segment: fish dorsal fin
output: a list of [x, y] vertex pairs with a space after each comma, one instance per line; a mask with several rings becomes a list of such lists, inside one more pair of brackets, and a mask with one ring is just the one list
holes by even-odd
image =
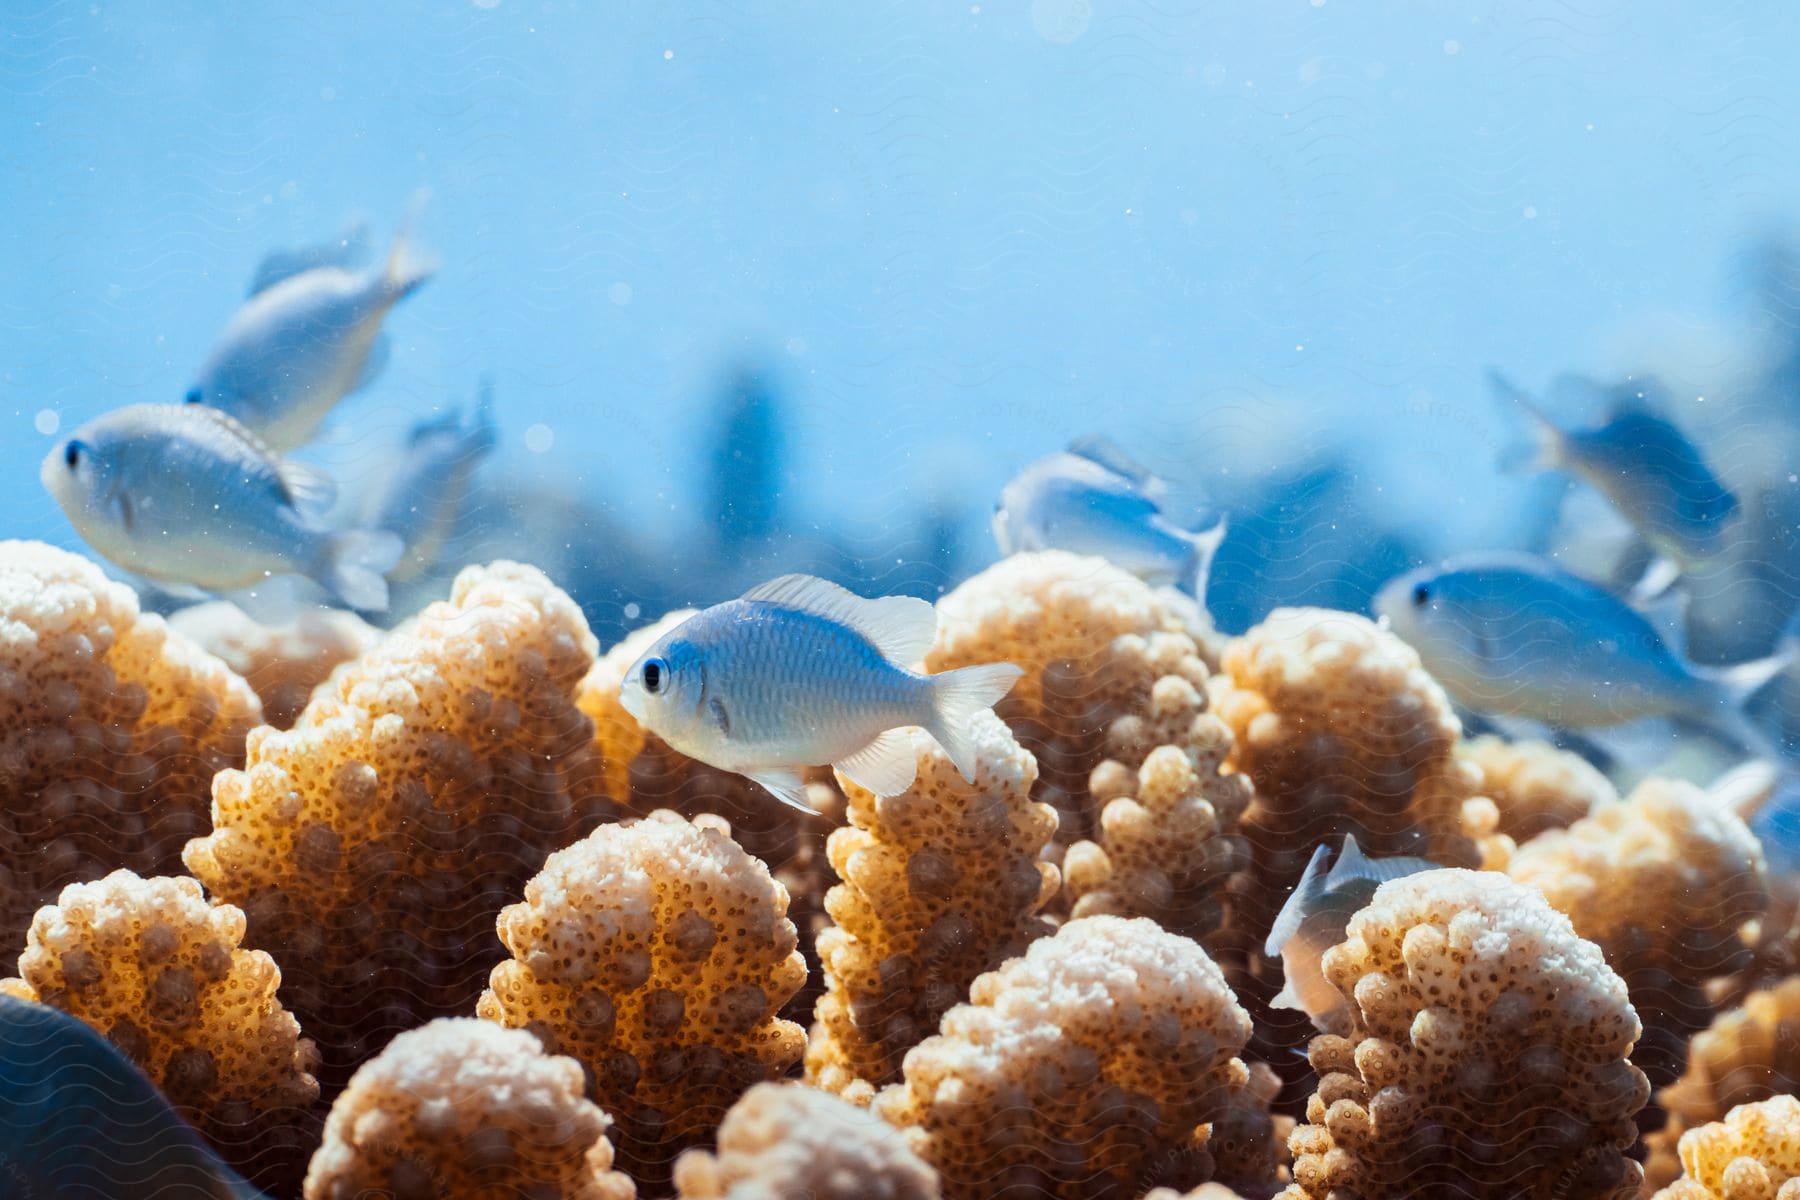
[[1371, 861], [1362, 852], [1353, 834], [1346, 834], [1340, 853], [1326, 878], [1327, 887], [1353, 880], [1369, 878], [1371, 872]]
[[1307, 902], [1319, 889], [1319, 885], [1325, 873], [1325, 863], [1330, 854], [1329, 845], [1322, 843], [1315, 851], [1305, 870], [1272, 925], [1264, 950], [1266, 957], [1277, 957], [1282, 947], [1298, 929], [1305, 918]]
[[253, 297], [286, 280], [321, 267], [351, 268], [365, 256], [368, 227], [367, 220], [358, 220], [349, 225], [334, 241], [317, 245], [272, 251], [260, 262], [253, 276], [247, 295]]
[[863, 598], [830, 581], [804, 574], [790, 574], [773, 579], [746, 592], [741, 599], [776, 604], [828, 619], [853, 630], [869, 640], [889, 660], [904, 667], [920, 661], [929, 650], [936, 636], [936, 611], [929, 602], [911, 596]]
[[1096, 464], [1129, 480], [1147, 497], [1159, 501], [1167, 490], [1164, 482], [1105, 435], [1096, 433], [1078, 437], [1068, 445], [1068, 452]]
[[414, 424], [408, 435], [408, 446], [417, 446], [419, 442], [435, 435], [461, 432], [462, 416], [460, 408], [453, 408], [440, 415], [422, 420]]
[[317, 468], [294, 462], [279, 462], [276, 468], [293, 507], [315, 511], [322, 511], [329, 508], [336, 499], [337, 489], [335, 482]]
[[1370, 858], [1362, 852], [1353, 835], [1346, 835], [1342, 850], [1325, 881], [1326, 891], [1335, 891], [1357, 883], [1366, 883], [1376, 885], [1435, 868], [1436, 864], [1424, 859], [1407, 856], [1395, 856], [1377, 859]]

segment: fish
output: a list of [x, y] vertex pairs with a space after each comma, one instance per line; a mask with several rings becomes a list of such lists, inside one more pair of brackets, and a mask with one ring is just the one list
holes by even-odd
[[1271, 1002], [1274, 1007], [1304, 1011], [1322, 1033], [1340, 1032], [1338, 1018], [1348, 1009], [1343, 995], [1324, 977], [1322, 954], [1345, 940], [1349, 921], [1355, 913], [1368, 905], [1381, 883], [1438, 868], [1439, 864], [1423, 858], [1400, 856], [1372, 859], [1363, 855], [1353, 835], [1346, 835], [1341, 851], [1327, 873], [1330, 845], [1318, 845], [1303, 875], [1273, 923], [1263, 953], [1283, 961], [1284, 985]]
[[320, 267], [335, 267], [348, 270], [362, 262], [366, 256], [369, 227], [366, 220], [358, 219], [349, 223], [335, 239], [327, 242], [274, 251], [266, 255], [255, 271], [246, 295], [250, 298], [289, 278]]
[[[1757, 753], [1771, 756], [1768, 737], [1742, 712], [1746, 701], [1795, 659], [1792, 641], [1775, 655], [1722, 668], [1702, 668], [1684, 659], [1679, 636], [1680, 620], [1667, 619], [1667, 638], [1648, 617], [1613, 594], [1542, 559], [1507, 551], [1465, 556], [1403, 574], [1381, 587], [1372, 604], [1377, 615], [1418, 653], [1425, 667], [1457, 702], [1479, 712], [1578, 729], [1607, 728], [1647, 718], [1685, 718], [1725, 732]], [[1665, 615], [1680, 602], [1677, 596], [1664, 606]]]
[[824, 579], [792, 573], [752, 588], [740, 598], [702, 610], [664, 635], [636, 660], [620, 687], [621, 702], [642, 726], [685, 755], [758, 781], [781, 801], [810, 814], [801, 768], [829, 763], [849, 779], [880, 797], [899, 794], [914, 782], [917, 764], [908, 727], [921, 726], [934, 737], [966, 781], [974, 782], [976, 752], [968, 734], [970, 719], [1003, 698], [1023, 672], [1013, 663], [982, 664], [936, 674], [914, 672], [936, 637], [936, 611], [929, 602], [908, 596], [866, 599]]
[[0, 1195], [56, 1197], [60, 1200], [116, 1200], [120, 1197], [168, 1197], [172, 1200], [266, 1200], [265, 1195], [225, 1164], [178, 1114], [144, 1074], [110, 1041], [81, 1021], [53, 1007], [0, 993]]
[[112, 562], [178, 594], [256, 587], [273, 576], [301, 575], [312, 579], [347, 606], [366, 611], [385, 610], [389, 596], [384, 574], [398, 560], [403, 544], [393, 532], [363, 529], [330, 531], [315, 514], [330, 504], [334, 488], [326, 477], [300, 464], [280, 461], [233, 417], [207, 406], [146, 404], [123, 408], [86, 423], [49, 451], [40, 468], [41, 481], [88, 544]]
[[453, 529], [477, 465], [495, 448], [497, 437], [492, 410], [491, 385], [483, 383], [471, 424], [465, 429], [458, 411], [414, 425], [398, 465], [384, 472], [377, 486], [365, 496], [361, 512], [362, 526], [394, 532], [406, 547], [397, 565], [387, 574], [391, 582], [403, 582], [421, 575], [437, 561]]
[[1495, 371], [1489, 374], [1492, 387], [1530, 416], [1536, 434], [1532, 445], [1504, 455], [1503, 466], [1565, 472], [1601, 492], [1662, 560], [1651, 566], [1639, 588], [1644, 596], [1664, 591], [1678, 574], [1701, 569], [1727, 546], [1729, 533], [1742, 511], [1737, 497], [1713, 472], [1700, 449], [1681, 429], [1656, 411], [1644, 385], [1630, 381], [1608, 391], [1608, 410], [1600, 423], [1590, 428], [1571, 428], [1556, 424], [1532, 398]]
[[298, 449], [312, 439], [332, 408], [345, 396], [369, 384], [387, 360], [387, 343], [381, 327], [392, 308], [435, 274], [437, 263], [414, 252], [406, 225], [401, 226], [383, 263], [359, 272], [331, 262], [284, 274], [282, 265], [258, 273], [270, 281], [246, 301], [227, 323], [183, 402], [211, 406], [234, 416], [279, 454]]
[[1224, 517], [1207, 530], [1192, 532], [1173, 523], [1162, 511], [1167, 485], [1105, 438], [1091, 435], [1073, 442], [1068, 449], [1034, 461], [1004, 486], [992, 518], [993, 533], [1002, 555], [1052, 549], [1101, 556], [1154, 585], [1175, 584], [1203, 603], [1212, 560], [1228, 529]]

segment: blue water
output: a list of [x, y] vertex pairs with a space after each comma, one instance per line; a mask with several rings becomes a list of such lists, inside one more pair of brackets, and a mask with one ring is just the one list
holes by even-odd
[[1074, 435], [1102, 427], [1173, 480], [1183, 506], [1231, 498], [1269, 471], [1345, 473], [1355, 484], [1325, 514], [1392, 540], [1376, 559], [1516, 540], [1527, 486], [1490, 468], [1503, 435], [1480, 373], [1495, 364], [1534, 386], [1559, 371], [1721, 363], [1758, 272], [1744, 248], [1800, 199], [1800, 98], [1787, 77], [1800, 9], [1775, 3], [1725, 5], [1686, 15], [1622, 3], [1028, 3], [771, 6], [530, 3], [89, 4], [16, 2], [0, 25], [0, 498], [10, 534], [79, 544], [35, 479], [47, 435], [126, 402], [179, 398], [267, 250], [328, 237], [359, 212], [382, 243], [416, 188], [432, 189], [419, 232], [443, 272], [390, 319], [395, 355], [380, 383], [341, 406], [326, 451], [352, 484], [411, 422], [495, 377], [504, 446], [489, 470], [582, 496], [673, 563], [708, 521], [708, 474], [720, 381], [748, 364], [780, 394], [785, 455], [775, 476], [785, 528], [837, 528], [866, 565], [913, 552], [912, 528], [934, 509], [974, 567], [992, 555], [985, 514], [1009, 474]]

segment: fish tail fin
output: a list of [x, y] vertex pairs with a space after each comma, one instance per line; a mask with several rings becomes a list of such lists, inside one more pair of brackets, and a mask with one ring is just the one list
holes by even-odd
[[1721, 687], [1725, 699], [1731, 708], [1740, 709], [1757, 693], [1800, 658], [1800, 646], [1790, 639], [1774, 654], [1764, 658], [1752, 660], [1710, 670], [1707, 674]]
[[355, 529], [327, 536], [321, 566], [314, 578], [347, 606], [360, 611], [378, 612], [387, 609], [389, 599], [386, 575], [398, 562], [404, 550], [404, 543], [398, 535], [386, 530]]
[[1705, 717], [1713, 725], [1741, 743], [1748, 752], [1774, 763], [1791, 763], [1780, 737], [1772, 733], [1747, 710], [1750, 701], [1777, 677], [1800, 660], [1800, 643], [1790, 637], [1783, 641], [1777, 652], [1769, 656], [1724, 667], [1702, 670], [1702, 675], [1714, 684], [1716, 691]]
[[429, 280], [439, 267], [437, 258], [417, 248], [413, 233], [418, 217], [429, 198], [429, 190], [421, 188], [414, 196], [390, 247], [383, 268], [383, 280], [394, 302], [398, 302]]
[[1534, 400], [1497, 370], [1490, 369], [1487, 373], [1488, 384], [1496, 395], [1526, 414], [1530, 422], [1530, 429], [1499, 452], [1497, 464], [1502, 471], [1519, 473], [1551, 470], [1559, 467], [1562, 457], [1562, 432]]
[[989, 709], [1007, 694], [1024, 671], [1012, 663], [994, 663], [957, 669], [932, 676], [932, 715], [924, 726], [943, 748], [965, 780], [973, 783], [976, 769], [976, 749], [969, 736], [972, 719], [982, 711]]
[[1213, 561], [1219, 548], [1228, 533], [1228, 517], [1222, 514], [1211, 528], [1189, 534], [1189, 541], [1192, 548], [1191, 568], [1188, 581], [1192, 596], [1204, 610], [1206, 602], [1207, 586]]

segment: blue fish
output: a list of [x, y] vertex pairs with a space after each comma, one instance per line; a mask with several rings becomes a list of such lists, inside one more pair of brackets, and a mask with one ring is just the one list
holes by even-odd
[[360, 522], [363, 528], [388, 531], [401, 538], [405, 548], [397, 564], [386, 573], [389, 580], [400, 583], [424, 573], [436, 562], [453, 530], [477, 466], [496, 446], [497, 437], [492, 408], [491, 384], [483, 383], [471, 423], [465, 428], [459, 412], [420, 422], [413, 428], [400, 461], [383, 474], [378, 485], [365, 497]]

